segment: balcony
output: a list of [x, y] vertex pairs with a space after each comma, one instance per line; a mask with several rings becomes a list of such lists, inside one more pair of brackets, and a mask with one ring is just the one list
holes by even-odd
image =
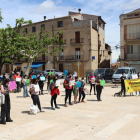
[[128, 34], [125, 34], [124, 36], [124, 40], [130, 41], [133, 40], [140, 40], [140, 33], [132, 33]]
[[126, 54], [126, 59], [133, 60], [140, 60], [140, 54]]
[[44, 62], [48, 61], [48, 57], [47, 56], [41, 57], [43, 56], [40, 56], [37, 58], [36, 59], [34, 62], [40, 62], [44, 61]]
[[70, 39], [70, 44], [73, 45], [81, 45], [82, 44], [83, 46], [84, 42], [84, 38], [79, 38], [77, 39]]
[[93, 28], [97, 30], [97, 24], [96, 23], [92, 21], [92, 28]]
[[65, 61], [84, 61], [84, 55], [68, 55], [66, 56], [55, 56], [55, 61], [59, 62], [62, 61], [60, 62]]

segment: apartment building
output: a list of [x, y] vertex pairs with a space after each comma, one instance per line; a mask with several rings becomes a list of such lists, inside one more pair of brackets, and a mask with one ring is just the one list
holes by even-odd
[[[111, 64], [111, 47], [107, 44], [105, 44], [105, 24], [106, 24], [100, 16], [85, 14], [81, 13], [81, 9], [79, 9], [79, 12], [69, 12], [68, 16], [46, 20], [46, 18], [44, 15], [44, 21], [34, 23], [31, 25], [27, 25], [23, 26], [23, 28], [21, 32], [21, 34], [25, 28], [27, 35], [27, 37], [29, 33], [34, 32], [39, 32], [43, 26], [45, 28], [44, 32], [50, 31], [52, 34], [52, 36], [57, 33], [58, 29], [64, 31], [64, 33], [60, 38], [64, 40], [64, 42], [62, 45], [62, 52], [56, 54], [58, 55], [55, 56], [50, 56], [48, 53], [47, 56], [40, 55], [33, 64], [33, 65], [37, 65], [39, 64], [43, 66], [37, 67], [42, 70], [51, 69], [53, 68], [62, 71], [67, 70], [73, 73], [75, 71], [79, 72], [78, 71], [77, 61], [78, 62], [80, 62], [80, 77], [82, 77], [98, 68], [110, 68]], [[16, 68], [22, 68], [24, 71], [27, 64], [27, 60], [22, 59], [15, 62], [13, 69]], [[48, 50], [49, 51], [53, 50], [53, 48], [57, 47], [57, 45], [55, 46], [50, 46]]]
[[135, 67], [135, 68], [138, 73], [140, 70], [140, 9], [137, 9], [133, 11], [125, 14], [120, 15], [120, 33], [121, 47], [120, 51], [121, 55], [121, 61], [120, 65], [123, 66], [130, 66]]

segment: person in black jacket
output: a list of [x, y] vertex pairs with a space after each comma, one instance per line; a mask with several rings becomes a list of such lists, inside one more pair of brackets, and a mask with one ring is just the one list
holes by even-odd
[[[121, 87], [121, 95], [124, 91], [124, 95], [125, 97], [125, 92], [126, 92], [124, 80], [126, 80], [126, 77], [124, 72], [122, 72], [122, 76], [120, 77]], [[122, 94], [122, 96], [123, 96], [123, 95]]]
[[42, 74], [42, 72], [40, 72], [38, 78], [37, 77], [39, 85], [41, 92], [39, 90], [39, 95], [42, 95], [40, 94], [45, 95], [43, 93], [44, 81], [41, 80], [40, 77], [44, 77]]

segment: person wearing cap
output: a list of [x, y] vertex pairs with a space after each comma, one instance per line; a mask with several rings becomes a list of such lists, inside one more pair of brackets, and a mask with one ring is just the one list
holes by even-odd
[[63, 106], [67, 107], [67, 104], [66, 103], [69, 96], [69, 105], [73, 105], [71, 102], [72, 86], [71, 84], [70, 86], [70, 81], [72, 80], [71, 76], [72, 78], [70, 71], [68, 74], [68, 78], [67, 76], [64, 82], [64, 84], [66, 88], [66, 92], [65, 101], [65, 105]]
[[19, 92], [20, 81], [17, 81], [16, 80], [17, 78], [21, 78], [18, 72], [16, 72], [16, 73], [13, 77], [14, 81], [16, 81], [16, 82], [17, 88], [17, 92]]
[[95, 81], [96, 88], [97, 94], [97, 99], [98, 101], [102, 101], [101, 98], [101, 94], [103, 86], [101, 86], [100, 79], [99, 80], [100, 76], [101, 75], [98, 75]]

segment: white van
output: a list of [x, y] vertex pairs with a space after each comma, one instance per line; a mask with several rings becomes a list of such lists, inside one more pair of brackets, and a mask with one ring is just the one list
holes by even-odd
[[136, 72], [136, 71], [134, 67], [122, 67], [118, 68], [115, 72], [112, 77], [112, 82], [114, 83], [115, 82], [119, 82], [120, 81], [120, 77], [121, 77], [123, 72], [124, 72], [127, 79], [132, 79], [132, 75], [137, 73]]

